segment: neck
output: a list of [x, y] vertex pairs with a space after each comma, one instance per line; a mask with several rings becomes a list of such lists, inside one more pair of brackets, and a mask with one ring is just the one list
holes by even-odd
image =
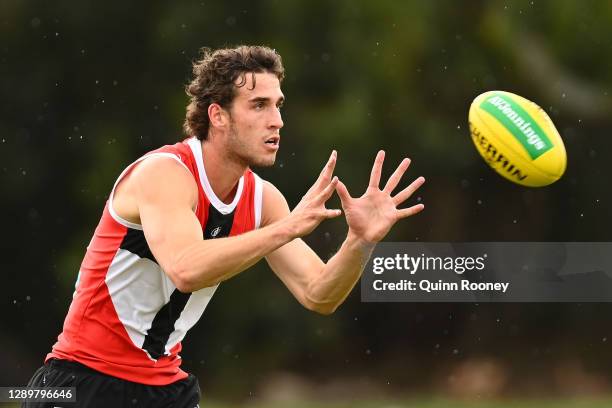
[[234, 199], [239, 179], [243, 175], [246, 168], [243, 163], [238, 163], [225, 153], [214, 144], [207, 141], [202, 141], [203, 162], [207, 177], [213, 191], [218, 198], [226, 204], [231, 203]]

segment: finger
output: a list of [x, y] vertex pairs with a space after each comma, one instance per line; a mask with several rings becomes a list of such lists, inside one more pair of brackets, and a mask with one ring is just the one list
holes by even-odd
[[383, 150], [380, 150], [377, 155], [374, 162], [372, 169], [371, 174], [369, 185], [371, 187], [378, 187], [380, 182], [382, 167], [384, 161], [385, 153]]
[[325, 181], [326, 177], [328, 183], [335, 166], [336, 159], [337, 155], [337, 151], [333, 150], [328, 161], [322, 170], [314, 184], [309, 188], [305, 195], [306, 196], [310, 196], [314, 194], [317, 194], [326, 183]]
[[352, 198], [349, 193], [344, 183], [340, 181], [339, 181], [336, 186], [336, 190], [341, 201], [343, 205], [349, 204], [347, 203], [352, 200]]
[[338, 177], [334, 176], [330, 183], [321, 191], [315, 200], [315, 202], [324, 203], [330, 198], [334, 191], [338, 182]]
[[322, 170], [316, 183], [315, 183], [319, 189], [324, 185], [328, 183], [331, 178], [336, 164], [337, 152], [333, 150], [328, 161]]
[[405, 218], [416, 214], [420, 212], [424, 209], [424, 204], [418, 204], [411, 207], [403, 209], [398, 210], [397, 213], [398, 219]]
[[403, 175], [409, 166], [411, 162], [409, 158], [404, 158], [400, 164], [394, 172], [390, 177], [386, 185], [385, 186], [383, 191], [390, 194], [397, 186]]
[[425, 177], [420, 177], [415, 180], [408, 186], [397, 194], [393, 199], [395, 205], [398, 206], [410, 197], [425, 181]]
[[338, 209], [325, 209], [324, 215], [325, 216], [323, 217], [328, 219], [337, 217], [341, 215], [342, 211]]

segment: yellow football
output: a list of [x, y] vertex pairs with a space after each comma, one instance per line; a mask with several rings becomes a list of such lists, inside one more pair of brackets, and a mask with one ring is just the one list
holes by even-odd
[[469, 112], [469, 125], [472, 139], [479, 153], [495, 171], [510, 181], [529, 187], [537, 187], [549, 185], [559, 179], [565, 171], [567, 160], [566, 151], [562, 140], [552, 121], [543, 109], [536, 104], [516, 94], [502, 91], [491, 91], [479, 95], [471, 104]]

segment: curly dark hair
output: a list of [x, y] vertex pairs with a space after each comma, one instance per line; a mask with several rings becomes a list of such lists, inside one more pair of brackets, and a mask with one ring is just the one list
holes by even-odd
[[264, 46], [252, 46], [242, 45], [237, 47], [212, 50], [204, 46], [200, 51], [200, 58], [193, 63], [193, 79], [186, 87], [186, 93], [190, 98], [183, 127], [186, 136], [195, 136], [200, 140], [207, 140], [209, 126], [208, 107], [215, 102], [224, 108], [230, 108], [235, 97], [237, 88], [245, 85], [247, 73], [253, 73], [253, 86], [255, 86], [255, 79], [254, 74], [265, 72], [275, 74], [280, 82], [284, 77], [284, 70], [281, 57], [275, 50]]

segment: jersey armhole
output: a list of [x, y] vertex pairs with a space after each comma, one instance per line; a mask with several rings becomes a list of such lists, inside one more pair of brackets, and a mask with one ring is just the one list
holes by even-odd
[[[156, 153], [150, 153], [139, 158], [124, 169], [115, 182], [111, 191], [108, 202], [108, 207], [111, 217], [118, 223], [126, 227], [138, 230], [142, 230], [143, 228], [141, 224], [133, 223], [123, 218], [117, 214], [113, 206], [114, 193], [118, 184], [133, 168], [137, 164], [151, 157], [166, 157], [174, 159], [177, 161], [191, 174], [191, 172], [178, 156], [174, 154], [166, 152], [160, 152]], [[194, 211], [197, 211], [197, 203]]]

